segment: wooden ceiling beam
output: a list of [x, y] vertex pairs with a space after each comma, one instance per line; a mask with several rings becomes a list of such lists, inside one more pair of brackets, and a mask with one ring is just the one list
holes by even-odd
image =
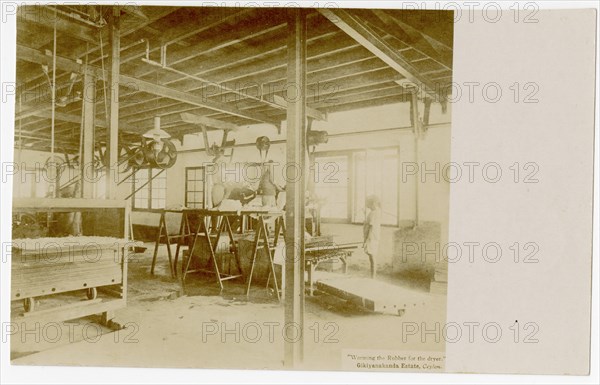
[[[263, 90], [267, 90], [267, 94], [277, 93], [284, 88], [286, 84], [285, 75], [285, 64], [278, 64], [274, 67], [261, 66], [260, 70], [253, 68], [252, 71], [257, 70], [261, 72], [245, 72], [245, 76], [237, 76], [238, 72], [226, 74], [226, 73], [219, 77], [214, 76], [213, 82], [221, 84], [230, 84], [230, 86], [239, 90], [255, 96], [263, 94]], [[372, 64], [380, 61], [368, 53], [361, 52], [362, 48], [354, 49], [344, 52], [335, 51], [332, 55], [334, 58], [330, 60], [310, 60], [308, 64], [310, 76], [314, 76], [319, 79], [324, 79], [330, 74], [334, 74], [340, 76], [344, 76], [350, 73], [359, 73], [370, 70], [377, 70], [378, 68], [369, 66], [367, 62]], [[234, 97], [223, 88], [217, 95], [212, 96], [212, 99], [218, 100], [219, 98], [230, 101], [235, 100], [238, 102], [244, 98]], [[180, 89], [186, 92], [192, 92], [201, 91], [203, 87], [190, 81], [189, 84]], [[150, 100], [145, 100], [141, 97], [135, 104], [147, 103]], [[261, 84], [265, 85], [262, 90], [256, 90], [256, 86]], [[317, 75], [318, 71], [328, 71], [321, 74]], [[131, 104], [123, 107], [126, 108], [132, 108]], [[385, 65], [381, 63], [380, 68]], [[232, 81], [236, 84], [231, 85]], [[339, 71], [335, 69], [339, 67]]]
[[[285, 23], [282, 23], [280, 20], [274, 19], [266, 22], [258, 23], [253, 23], [247, 22], [248, 28], [239, 27], [231, 29], [224, 33], [219, 34], [212, 39], [201, 40], [200, 42], [191, 46], [172, 51], [168, 51], [166, 61], [168, 66], [174, 66], [178, 64], [192, 59], [198, 56], [207, 54], [218, 50], [256, 37], [285, 27]], [[130, 73], [134, 76], [140, 78], [151, 75], [155, 72], [156, 67], [147, 65], [137, 65]], [[215, 27], [213, 25], [208, 27]]]
[[[55, 111], [55, 119], [60, 121], [72, 123], [81, 124], [81, 115], [76, 115], [62, 112], [58, 111]], [[38, 117], [47, 119], [51, 119], [52, 115], [51, 111], [47, 110], [37, 111], [34, 115]], [[97, 127], [104, 128], [108, 127], [105, 120], [96, 119], [95, 124]]]
[[[279, 127], [280, 122], [274, 121], [261, 114], [247, 114], [230, 105], [210, 100], [206, 98], [148, 82], [122, 73], [119, 78], [120, 85], [140, 91], [157, 95], [169, 98], [200, 107], [205, 107], [217, 111], [226, 113], [260, 122], [270, 123]], [[43, 52], [19, 45], [17, 47], [17, 55], [20, 59], [39, 63], [46, 59]], [[61, 68], [68, 71], [77, 72], [83, 72], [82, 65], [70, 59], [56, 56], [57, 68]], [[99, 79], [107, 79], [106, 73], [99, 68], [92, 66], [87, 66], [86, 69]]]
[[281, 121], [275, 121], [262, 114], [247, 113], [237, 109], [229, 104], [217, 102], [206, 98], [189, 93], [183, 92], [177, 90], [138, 79], [128, 75], [120, 74], [120, 83], [133, 88], [139, 91], [163, 96], [175, 100], [200, 107], [205, 107], [217, 111], [241, 117], [259, 122], [269, 123], [279, 127]]
[[[132, 23], [132, 20], [122, 20], [122, 39], [158, 20], [172, 13], [180, 7], [151, 7], [152, 12], [147, 11], [147, 13], [151, 13], [147, 20], [141, 22], [136, 18]], [[83, 61], [87, 56], [100, 51], [99, 42], [99, 37], [95, 35], [95, 40], [93, 43], [92, 48], [87, 49], [78, 53], [74, 53], [68, 56], [77, 57]], [[30, 90], [35, 87], [39, 86], [40, 79], [45, 78], [44, 74], [40, 74], [29, 77], [22, 82], [24, 90]], [[108, 47], [108, 37], [107, 33], [102, 33], [107, 36], [103, 36], [103, 48], [107, 53]], [[100, 57], [89, 60], [89, 64], [94, 64], [100, 61]], [[121, 49], [126, 50], [131, 44], [124, 43]], [[44, 44], [33, 46], [35, 48], [41, 48]], [[50, 36], [46, 42], [52, 42], [52, 36]], [[61, 81], [61, 77], [57, 77], [57, 82]], [[17, 27], [20, 28], [21, 23], [17, 23]], [[32, 85], [28, 85], [31, 83], [35, 83]]]
[[[268, 73], [269, 76], [273, 76], [273, 71], [278, 69], [283, 79], [284, 75], [285, 45], [286, 39], [284, 38], [276, 45], [280, 47], [275, 52], [281, 50], [281, 56], [273, 57], [252, 63], [245, 63], [246, 60], [253, 60], [268, 56], [274, 51], [262, 52], [261, 54], [258, 46], [255, 51], [246, 57], [244, 63], [240, 64], [238, 69], [231, 68], [231, 63], [238, 63], [239, 58], [233, 57], [223, 57], [207, 58], [208, 60], [186, 68], [186, 70], [196, 76], [208, 76], [210, 80], [216, 83], [223, 83], [230, 82], [241, 77], [246, 77], [260, 73]], [[198, 91], [201, 87], [194, 81], [179, 75], [168, 73], [161, 77], [162, 85], [171, 85], [181, 82], [186, 82], [179, 89], [186, 92]], [[152, 97], [146, 98], [139, 97], [134, 103], [122, 105], [124, 109], [133, 108], [144, 103], [157, 101], [161, 98]], [[331, 49], [330, 43], [318, 45], [316, 54], [318, 55], [328, 51], [333, 54], [341, 51]], [[322, 39], [316, 35], [313, 41], [315, 44]], [[246, 50], [237, 50], [237, 52], [244, 54]], [[329, 36], [329, 42], [332, 36], [328, 35], [323, 38]], [[354, 45], [348, 48], [355, 47], [359, 45]], [[222, 63], [228, 63], [224, 67]]]
[[221, 130], [230, 131], [237, 131], [238, 127], [237, 125], [223, 121], [203, 116], [201, 116], [189, 113], [181, 113], [180, 116], [182, 121], [192, 124], [209, 127]]
[[[315, 103], [319, 100], [330, 100], [335, 97], [335, 93], [371, 84], [393, 81], [395, 71], [386, 66], [374, 72], [362, 73], [348, 76], [342, 79], [337, 79], [336, 83], [322, 77], [318, 83], [310, 83], [307, 87], [311, 92], [308, 99], [311, 103]], [[212, 112], [196, 112], [194, 107], [180, 103], [173, 104], [171, 103], [165, 104], [161, 102], [159, 110], [152, 111], [160, 115], [169, 114], [173, 114], [185, 112], [191, 112], [214, 118], [224, 119], [228, 115]], [[141, 112], [128, 115], [129, 121], [139, 124], [148, 119], [147, 115], [150, 111], [143, 111]], [[248, 109], [251, 110], [257, 108], [256, 104], [248, 100], [242, 100], [235, 104], [239, 109], [244, 110]], [[283, 96], [283, 91], [278, 91], [277, 95]], [[141, 116], [137, 120], [133, 117], [137, 115]]]
[[58, 33], [64, 34], [82, 41], [96, 44], [98, 40], [97, 34], [99, 29], [87, 24], [81, 23], [60, 13], [55, 14], [52, 10], [46, 8], [45, 15], [41, 14], [43, 8], [40, 5], [35, 12], [22, 11], [18, 13], [18, 23], [22, 23], [26, 29], [28, 25], [38, 25], [43, 27], [52, 31], [55, 25]]
[[[269, 39], [264, 44], [250, 45], [250, 50], [236, 50], [236, 53], [244, 53], [244, 56], [223, 57], [216, 55], [194, 63], [186, 63], [185, 72], [195, 76], [210, 76], [210, 80], [216, 82], [223, 82], [223, 78], [232, 79], [231, 73], [245, 75], [278, 67], [285, 68], [286, 48], [286, 38], [283, 34], [281, 37]], [[308, 43], [315, 43], [322, 40], [327, 41], [323, 44], [315, 45], [319, 53], [330, 51], [340, 44], [339, 40], [334, 41], [329, 37], [323, 35], [332, 29], [326, 24], [317, 24], [314, 20], [311, 26]], [[274, 22], [266, 26], [256, 26], [242, 34], [234, 30], [229, 37], [235, 40], [236, 44], [250, 40], [284, 28], [285, 24]], [[174, 74], [167, 74], [161, 80], [167, 85], [181, 81], [189, 80], [182, 76]], [[213, 42], [207, 42], [205, 47], [199, 47], [199, 51], [203, 54], [209, 52], [210, 47], [222, 49], [227, 47]], [[144, 76], [153, 71], [146, 67], [146, 72], [134, 72], [134, 76]], [[174, 65], [173, 59], [168, 61], [170, 66]], [[250, 59], [255, 62], [247, 63]], [[219, 73], [214, 72], [220, 69]], [[265, 27], [275, 27], [269, 29]]]
[[444, 49], [445, 45], [406, 23], [402, 21], [402, 18], [394, 17], [383, 10], [372, 9], [374, 10], [360, 10], [361, 15], [375, 23], [379, 22], [379, 27], [389, 34], [416, 50], [421, 52], [440, 64], [446, 69], [452, 70], [452, 49]]
[[321, 108], [325, 110], [337, 107], [344, 104], [355, 103], [360, 101], [371, 100], [380, 98], [394, 96], [405, 95], [409, 92], [400, 87], [396, 86], [391, 88], [381, 89], [376, 90], [347, 96], [341, 96], [337, 97], [335, 102], [323, 102], [313, 105], [317, 108]]
[[322, 8], [317, 10], [335, 25], [366, 48], [417, 87], [433, 98], [437, 98], [434, 84], [422, 75], [408, 62], [403, 58], [384, 40], [370, 28], [366, 25], [364, 21], [351, 13], [349, 10]]
[[[148, 53], [153, 54], [160, 51], [161, 45], [171, 45], [182, 41], [185, 39], [211, 29], [225, 22], [239, 18], [250, 12], [250, 9], [238, 10], [226, 16], [220, 13], [213, 14], [202, 19], [202, 24], [200, 25], [193, 23], [191, 25], [187, 23], [182, 23], [176, 27], [170, 29], [160, 37], [158, 44], [150, 48]], [[142, 57], [146, 54], [146, 50], [140, 50], [123, 56], [122, 60], [122, 64], [125, 64]], [[185, 51], [193, 50], [195, 46], [186, 45]], [[139, 75], [134, 73], [134, 77]], [[177, 52], [184, 52], [182, 51], [174, 51]]]
[[366, 108], [369, 107], [373, 107], [391, 104], [407, 102], [407, 97], [404, 95], [395, 95], [391, 96], [374, 99], [369, 99], [352, 103], [340, 104], [334, 107], [333, 106], [327, 109], [328, 113], [333, 113]]

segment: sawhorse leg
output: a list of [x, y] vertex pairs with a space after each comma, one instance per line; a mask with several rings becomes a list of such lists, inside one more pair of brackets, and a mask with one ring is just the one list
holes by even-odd
[[279, 302], [281, 299], [275, 272], [272, 253], [271, 252], [268, 238], [268, 234], [265, 223], [262, 216], [258, 219], [258, 227], [256, 231], [255, 241], [252, 256], [250, 273], [248, 279], [246, 295], [249, 296], [250, 291], [253, 272], [258, 252], [258, 247], [261, 240], [262, 240], [264, 249], [268, 259], [270, 269], [270, 273], [273, 277], [274, 286], [276, 295]]
[[267, 256], [270, 268], [270, 273], [272, 274], [273, 278], [275, 292], [279, 302], [281, 300], [277, 280], [273, 260], [273, 256], [270, 248], [267, 229], [266, 230], [266, 225], [264, 221], [261, 216], [260, 224], [263, 229], [262, 233], [264, 245], [264, 249]]
[[164, 235], [166, 239], [167, 251], [169, 262], [170, 273], [172, 277], [176, 277], [173, 270], [173, 266], [172, 253], [170, 247], [170, 242], [165, 219], [165, 213], [161, 213], [161, 217], [160, 219], [158, 233], [154, 250], [150, 273], [154, 276], [154, 272], [157, 258], [158, 250], [160, 243], [161, 239], [163, 236], [163, 229], [165, 234]]
[[191, 231], [189, 221], [187, 214], [184, 211], [182, 214], [182, 218], [179, 231], [179, 235], [175, 254], [173, 266], [173, 270], [176, 278], [177, 276], [177, 268], [179, 257], [179, 255], [182, 243], [188, 242], [188, 238], [191, 234]]
[[248, 298], [250, 291], [252, 278], [256, 260], [257, 257], [258, 247], [260, 239], [260, 234], [262, 230], [263, 229], [259, 226], [256, 230], [252, 253], [251, 256], [251, 261], [250, 270], [249, 274], [247, 278], [247, 286], [246, 295]]
[[218, 233], [215, 242], [214, 249], [212, 243], [210, 239], [210, 235], [205, 225], [206, 240], [209, 248], [210, 255], [209, 257], [212, 261], [215, 272], [220, 289], [222, 291], [224, 287], [223, 286], [220, 271], [216, 257], [216, 247], [218, 247], [218, 243], [220, 239], [221, 232], [224, 226], [224, 221], [219, 225], [217, 220], [217, 229]]
[[[190, 266], [193, 255], [193, 253], [197, 239], [202, 228], [204, 224], [204, 218], [199, 216], [199, 221], [196, 229], [194, 233], [189, 235], [191, 236], [193, 235], [191, 244], [189, 246], [188, 257], [186, 262], [182, 264], [181, 285], [183, 290], [185, 287], [185, 279]], [[188, 224], [189, 227], [189, 221]]]
[[228, 234], [230, 238], [230, 243], [232, 252], [233, 252], [237, 268], [240, 275], [244, 275], [241, 267], [241, 263], [237, 246], [234, 239], [233, 230], [231, 226], [231, 224], [228, 217], [225, 217], [225, 223]]

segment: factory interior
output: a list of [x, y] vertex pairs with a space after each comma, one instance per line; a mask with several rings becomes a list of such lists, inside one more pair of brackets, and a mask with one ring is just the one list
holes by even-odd
[[380, 9], [210, 7], [205, 6], [63, 5], [18, 7], [14, 141], [11, 318], [21, 330], [41, 330], [41, 339], [12, 330], [11, 363], [17, 365], [51, 365], [263, 369], [340, 369], [347, 349], [371, 349], [444, 352], [444, 340], [403, 339], [401, 323], [446, 322], [447, 267], [440, 249], [448, 240], [450, 183], [442, 175], [450, 160], [453, 17], [451, 12]]

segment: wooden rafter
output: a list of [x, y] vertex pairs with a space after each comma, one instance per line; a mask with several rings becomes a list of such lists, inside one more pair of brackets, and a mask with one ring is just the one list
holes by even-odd
[[[272, 119], [262, 114], [248, 113], [242, 111], [228, 104], [205, 99], [206, 98], [142, 80], [125, 74], [120, 74], [119, 81], [121, 85], [135, 90], [165, 97], [200, 107], [205, 107], [217, 111], [241, 117], [255, 121], [273, 124], [279, 126], [280, 122]], [[47, 60], [45, 53], [19, 45], [17, 47], [17, 54], [20, 59], [38, 63]], [[68, 71], [77, 72], [83, 72], [83, 66], [75, 61], [64, 57], [56, 57], [57, 67]], [[87, 70], [93, 72], [98, 79], [106, 79], [106, 73], [99, 68], [94, 66], [88, 66]]]
[[[64, 34], [77, 39], [95, 44], [99, 40], [96, 36], [98, 29], [90, 25], [75, 22], [68, 17], [60, 13], [56, 14], [56, 28], [57, 32]], [[40, 15], [42, 8], [40, 7], [36, 9], [30, 8], [36, 12], [19, 12], [20, 17], [19, 22], [22, 23], [27, 29], [27, 26], [32, 24], [41, 26], [46, 28], [53, 29], [55, 22], [54, 10], [48, 9], [44, 10], [45, 15]]]
[[430, 96], [436, 98], [435, 86], [431, 81], [423, 76], [408, 62], [400, 55], [384, 40], [360, 19], [346, 10], [340, 9], [335, 9], [324, 8], [317, 10], [338, 27], [366, 48], [392, 68]]
[[188, 113], [181, 113], [181, 120], [188, 123], [195, 124], [217, 129], [229, 131], [236, 131], [238, 127], [234, 124], [202, 116], [200, 116]]
[[388, 13], [382, 10], [370, 10], [383, 24], [383, 26], [388, 33], [403, 41], [403, 42], [427, 55], [434, 60], [441, 63], [445, 69], [451, 70], [452, 66], [452, 50], [443, 43], [437, 40], [424, 32], [413, 27], [401, 19], [393, 17]]

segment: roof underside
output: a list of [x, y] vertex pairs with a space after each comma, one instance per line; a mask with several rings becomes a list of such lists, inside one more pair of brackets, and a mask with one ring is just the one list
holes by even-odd
[[[182, 121], [181, 113], [185, 112], [242, 126], [264, 122], [276, 125], [286, 118], [285, 102], [279, 97], [285, 97], [287, 54], [287, 17], [285, 9], [267, 8], [165, 7], [144, 6], [121, 9], [121, 74], [176, 91], [175, 96], [129, 84], [120, 83], [119, 124], [122, 142], [135, 142], [139, 134], [153, 127], [153, 117], [161, 116], [161, 127], [175, 137], [200, 131], [200, 126]], [[15, 129], [15, 146], [22, 148], [49, 149], [52, 110], [51, 93], [53, 34], [55, 24], [57, 33], [56, 56], [100, 68], [109, 69], [108, 26], [103, 22], [112, 8], [102, 6], [57, 6], [55, 23], [55, 7], [20, 7], [17, 28], [17, 117]], [[409, 100], [409, 93], [400, 85], [405, 77], [360, 42], [316, 10], [309, 10], [307, 17], [307, 105], [323, 114]], [[411, 71], [440, 89], [448, 87], [452, 78], [452, 60], [453, 20], [450, 11], [345, 10], [410, 66]], [[76, 152], [79, 147], [82, 110], [82, 101], [72, 96], [83, 89], [83, 76], [57, 64], [56, 76], [57, 98], [67, 99], [55, 108], [55, 151]], [[103, 144], [107, 123], [106, 98], [107, 84], [100, 76], [96, 82], [96, 141]], [[21, 54], [25, 48], [45, 53], [44, 58]], [[149, 46], [150, 64], [145, 60]], [[165, 55], [161, 57], [161, 46], [165, 47]], [[166, 68], [155, 65], [162, 60]], [[228, 106], [225, 112], [217, 106]]]

